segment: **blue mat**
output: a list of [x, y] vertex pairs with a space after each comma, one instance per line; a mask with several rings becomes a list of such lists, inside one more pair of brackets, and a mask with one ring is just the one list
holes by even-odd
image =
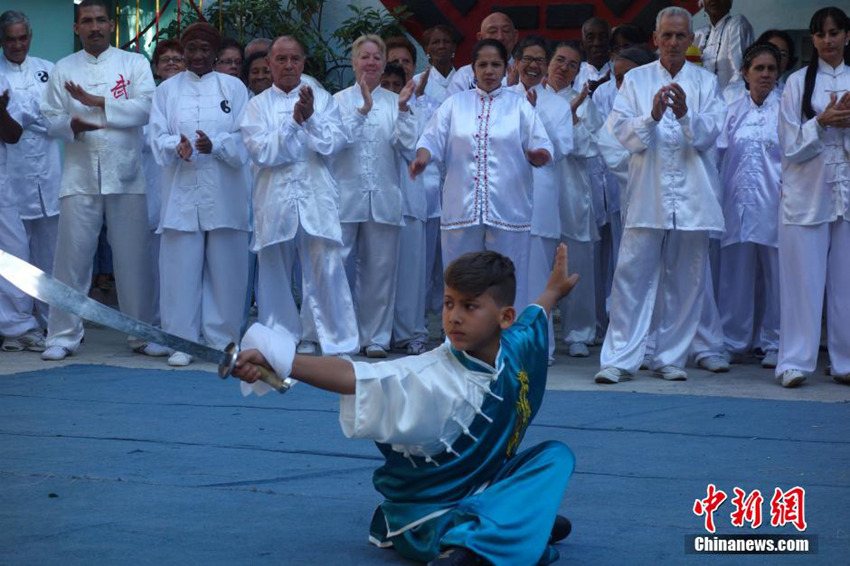
[[[0, 378], [0, 564], [192, 564], [361, 565], [408, 564], [393, 553], [367, 544], [368, 524], [379, 498], [371, 486], [371, 472], [382, 461], [373, 443], [343, 439], [337, 420], [338, 397], [300, 385], [285, 396], [241, 397], [236, 380], [222, 382], [210, 373], [136, 370], [99, 366], [71, 366]], [[566, 442], [577, 455], [577, 469], [561, 508], [574, 524], [574, 532], [561, 546], [561, 564], [849, 564], [850, 546], [847, 506], [850, 501], [850, 408], [847, 404], [770, 401], [709, 397], [647, 395], [621, 392], [550, 392], [525, 441], [525, 446], [550, 438]], [[691, 512], [695, 499], [705, 497], [708, 482], [732, 495], [733, 486], [765, 495], [764, 522], [757, 534], [794, 534], [794, 527], [770, 527], [769, 501], [775, 487], [805, 487], [807, 534], [819, 536], [817, 555], [685, 555], [685, 535], [703, 533], [703, 519]], [[729, 500], [715, 515], [719, 533], [753, 534], [754, 530], [731, 527]]]

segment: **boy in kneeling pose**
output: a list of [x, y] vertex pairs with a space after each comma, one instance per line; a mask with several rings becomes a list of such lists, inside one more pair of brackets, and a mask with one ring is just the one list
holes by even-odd
[[351, 362], [345, 359], [295, 355], [295, 340], [256, 323], [248, 330], [233, 374], [259, 390], [259, 370], [249, 364], [256, 364], [314, 386], [341, 394], [340, 421], [345, 436], [374, 439], [387, 461], [372, 476], [375, 487], [385, 499], [372, 518], [370, 541], [381, 547], [392, 547], [408, 560], [429, 561], [429, 566], [493, 565], [498, 566], [532, 566], [556, 561], [559, 553], [551, 544], [569, 535], [570, 521], [556, 514], [576, 461], [568, 446], [550, 440], [519, 453], [517, 448], [543, 400], [548, 370], [548, 315], [554, 305], [574, 287], [579, 276], [567, 274], [567, 247], [561, 244], [547, 285], [540, 297], [517, 317], [513, 305], [516, 286], [515, 270], [511, 260], [493, 251], [467, 253], [450, 264], [446, 271], [442, 320], [448, 342], [425, 354], [379, 363]]

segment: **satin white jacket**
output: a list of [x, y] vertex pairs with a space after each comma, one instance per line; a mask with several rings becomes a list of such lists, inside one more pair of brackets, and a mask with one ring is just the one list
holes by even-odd
[[[441, 194], [444, 175], [436, 164], [430, 164], [420, 177], [426, 193], [426, 218], [439, 218], [441, 214]], [[425, 111], [430, 112], [425, 123], [430, 120], [430, 116], [448, 96], [448, 88], [456, 73], [456, 69], [452, 69], [446, 77], [442, 76], [437, 70], [432, 68], [424, 93], [429, 100], [427, 104], [429, 108]], [[413, 76], [417, 85], [421, 79], [423, 72]], [[418, 105], [421, 100], [417, 100]]]
[[754, 42], [753, 28], [744, 15], [733, 15], [727, 14], [715, 25], [710, 24], [694, 31], [694, 44], [699, 47], [702, 53], [703, 68], [717, 76], [719, 87], [722, 91], [730, 83], [743, 80], [740, 73], [744, 51]]
[[554, 157], [554, 149], [538, 114], [525, 97], [511, 90], [500, 88], [488, 93], [476, 88], [450, 97], [437, 110], [420, 138], [416, 148], [427, 148], [434, 162], [441, 163], [446, 173], [443, 194], [441, 229], [448, 230], [483, 224], [510, 231], [530, 231], [532, 215], [533, 169], [525, 153], [529, 149], [545, 149]]
[[841, 217], [850, 221], [850, 128], [823, 128], [818, 124], [816, 116], [823, 112], [834, 92], [839, 100], [850, 88], [850, 68], [844, 63], [835, 69], [820, 59], [812, 99], [815, 118], [805, 119], [802, 114], [802, 99], [806, 69], [799, 70], [789, 77], [782, 95], [779, 134], [782, 153], [782, 219], [785, 224], [814, 225], [833, 221]]
[[[250, 192], [246, 180], [247, 153], [238, 127], [248, 99], [248, 91], [240, 80], [228, 75], [212, 71], [200, 77], [191, 71], [184, 71], [161, 83], [155, 92], [150, 122], [150, 141], [154, 157], [159, 165], [163, 167], [161, 200], [162, 204], [159, 233], [166, 229], [184, 231], [207, 231], [219, 228], [226, 228], [246, 231], [250, 230]], [[212, 142], [212, 153], [203, 155], [194, 149], [197, 130], [203, 131]], [[176, 150], [182, 134], [193, 144], [193, 152], [188, 162], [179, 157]]]
[[[12, 118], [25, 128], [37, 120], [39, 116], [38, 106], [33, 100], [19, 96], [19, 93], [15, 92], [4, 75], [0, 73], [0, 94], [9, 90], [9, 101], [7, 105], [7, 111]], [[15, 168], [15, 164], [8, 159], [8, 150], [13, 144], [7, 144], [0, 139], [0, 207], [10, 207], [17, 206], [19, 202], [19, 195], [13, 190], [9, 180], [10, 170]]]
[[[41, 106], [42, 113], [49, 121], [48, 135], [65, 141], [65, 153], [59, 197], [77, 194], [145, 194], [145, 183], [141, 163], [143, 140], [142, 128], [148, 121], [155, 84], [148, 61], [144, 56], [111, 47], [96, 57], [82, 50], [60, 60], [53, 68]], [[68, 80], [76, 83], [92, 95], [105, 97], [105, 109], [85, 106], [71, 97], [63, 86]], [[103, 129], [82, 133], [75, 137], [70, 125], [73, 115], [86, 121], [104, 126]]]
[[243, 140], [256, 169], [254, 180], [254, 232], [252, 248], [255, 252], [268, 246], [293, 239], [300, 225], [310, 235], [343, 244], [337, 202], [337, 184], [330, 170], [330, 161], [347, 143], [348, 137], [335, 99], [325, 90], [314, 89], [314, 111], [310, 118], [300, 125], [293, 119], [293, 110], [304, 81], [287, 94], [275, 85], [250, 100], [241, 125]]
[[[724, 226], [722, 210], [719, 203], [720, 185], [714, 154], [714, 146], [726, 115], [726, 107], [720, 95], [714, 75], [687, 61], [674, 78], [662, 65], [660, 60], [629, 71], [615, 100], [612, 112], [614, 134], [631, 155], [627, 190], [629, 203], [624, 227], [661, 229], [722, 231]], [[656, 122], [651, 115], [654, 96], [660, 87], [677, 82], [686, 93], [687, 113], [677, 121], [671, 108], [666, 109], [660, 121]]]
[[415, 146], [417, 134], [417, 122], [412, 112], [398, 112], [398, 95], [380, 87], [372, 91], [373, 105], [369, 113], [364, 117], [358, 110], [363, 104], [360, 86], [356, 84], [333, 95], [336, 100], [348, 135], [347, 144], [333, 159], [332, 170], [339, 187], [339, 210], [341, 222], [365, 222], [371, 220], [383, 224], [402, 225], [402, 196], [399, 180], [399, 168], [400, 152], [411, 152]]
[[3, 56], [0, 59], [0, 74], [5, 75], [13, 91], [19, 99], [28, 99], [35, 102], [36, 120], [26, 127], [19, 142], [7, 147], [7, 160], [16, 165], [8, 170], [10, 187], [16, 195], [21, 218], [32, 219], [53, 216], [59, 213], [58, 197], [61, 178], [61, 160], [59, 142], [48, 136], [49, 121], [40, 113], [39, 106], [46, 90], [50, 74], [54, 66], [52, 62], [29, 55], [19, 66]]

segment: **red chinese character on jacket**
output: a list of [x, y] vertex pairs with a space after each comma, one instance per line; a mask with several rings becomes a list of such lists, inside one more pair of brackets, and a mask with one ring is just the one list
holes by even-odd
[[726, 493], [721, 490], [717, 490], [714, 484], [709, 484], [707, 488], [707, 497], [704, 499], [697, 499], [694, 504], [693, 511], [697, 516], [705, 515], [705, 530], [711, 533], [715, 533], [715, 527], [713, 519], [713, 514], [727, 498]]
[[758, 488], [748, 495], [745, 491], [737, 487], [733, 488], [735, 495], [730, 502], [735, 506], [735, 510], [730, 514], [732, 526], [743, 527], [745, 522], [750, 523], [753, 529], [758, 528], [762, 523], [762, 506], [764, 499]]
[[771, 509], [771, 525], [775, 527], [784, 525], [790, 522], [799, 531], [805, 531], [807, 527], [804, 511], [805, 503], [805, 491], [803, 487], [796, 486], [784, 492], [780, 488], [776, 488], [770, 503]]
[[129, 99], [127, 88], [130, 84], [130, 81], [125, 79], [122, 74], [119, 74], [119, 78], [116, 82], [116, 84], [111, 90], [113, 97], [117, 99], [123, 96], [128, 99]]

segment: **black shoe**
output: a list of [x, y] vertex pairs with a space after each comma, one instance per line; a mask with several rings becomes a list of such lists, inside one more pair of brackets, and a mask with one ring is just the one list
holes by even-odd
[[570, 520], [561, 515], [556, 515], [555, 521], [550, 535], [549, 544], [554, 544], [568, 537], [571, 532], [571, 528], [572, 528]]
[[463, 547], [451, 547], [443, 552], [433, 560], [426, 566], [478, 566], [483, 564], [479, 556], [473, 552]]

